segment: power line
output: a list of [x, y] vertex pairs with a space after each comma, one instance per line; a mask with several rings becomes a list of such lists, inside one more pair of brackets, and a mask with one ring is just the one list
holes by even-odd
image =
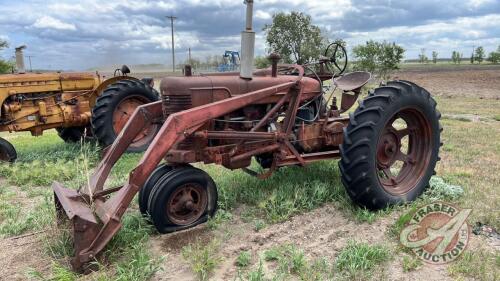
[[170, 19], [171, 23], [171, 32], [172, 50], [172, 69], [174, 73], [175, 71], [175, 54], [174, 37], [174, 20], [178, 18], [174, 16], [166, 16], [166, 18]]

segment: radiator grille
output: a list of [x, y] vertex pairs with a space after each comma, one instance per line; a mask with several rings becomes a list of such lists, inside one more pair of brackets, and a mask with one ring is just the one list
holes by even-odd
[[164, 95], [162, 96], [163, 104], [163, 110], [165, 117], [173, 113], [174, 113], [187, 109], [191, 108], [192, 104], [191, 97], [191, 95]]

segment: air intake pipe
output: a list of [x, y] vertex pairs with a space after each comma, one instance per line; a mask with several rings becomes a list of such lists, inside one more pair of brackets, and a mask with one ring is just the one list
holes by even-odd
[[23, 45], [16, 48], [15, 49], [16, 66], [18, 74], [19, 73], [25, 73], [25, 69], [24, 56], [23, 51], [26, 47], [27, 46]]
[[252, 28], [253, 12], [253, 0], [245, 0], [244, 2], [246, 5], [246, 29], [241, 34], [241, 58], [240, 73], [240, 77], [244, 79], [252, 79], [253, 66], [255, 41], [255, 33]]

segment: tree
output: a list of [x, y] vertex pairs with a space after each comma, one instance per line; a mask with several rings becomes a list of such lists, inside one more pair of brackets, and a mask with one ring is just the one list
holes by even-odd
[[438, 53], [435, 51], [433, 51], [432, 54], [432, 60], [435, 65], [437, 63]]
[[[0, 60], [0, 74], [4, 73], [8, 73], [12, 71], [13, 65], [11, 62], [4, 60], [1, 57]], [[9, 46], [7, 41], [0, 39], [0, 51], [8, 47]]]
[[500, 46], [499, 46], [496, 51], [491, 52], [488, 57], [488, 61], [495, 64], [500, 63]]
[[484, 48], [481, 46], [479, 46], [475, 51], [474, 59], [476, 62], [477, 60], [480, 65], [483, 60], [484, 60], [485, 56]]
[[354, 70], [361, 70], [375, 73], [383, 79], [387, 79], [392, 72], [393, 71], [399, 69], [399, 65], [402, 59], [405, 50], [400, 46], [394, 43], [382, 42], [376, 42], [371, 40], [362, 45], [358, 45], [353, 48], [354, 61]]
[[256, 56], [254, 60], [254, 64], [257, 69], [261, 69], [268, 68], [271, 64], [271, 63], [267, 57], [263, 56]]
[[278, 13], [274, 15], [272, 24], [266, 25], [263, 29], [266, 33], [266, 41], [272, 51], [277, 53], [282, 57], [284, 62], [291, 63], [303, 64], [317, 59], [326, 46], [328, 41], [321, 33], [320, 28], [312, 24], [310, 16], [300, 12], [291, 12], [290, 14], [284, 13]]
[[428, 58], [425, 53], [425, 51], [426, 51], [424, 47], [423, 49], [422, 47], [421, 52], [419, 55], [419, 62], [422, 63], [427, 63], [428, 59]]
[[458, 55], [459, 55], [457, 51], [453, 51], [451, 57], [452, 62], [455, 64], [459, 63], [458, 62]]

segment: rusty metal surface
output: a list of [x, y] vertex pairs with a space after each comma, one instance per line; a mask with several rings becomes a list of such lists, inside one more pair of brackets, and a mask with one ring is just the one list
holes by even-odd
[[[430, 154], [432, 153], [431, 144], [428, 140], [431, 139], [431, 125], [425, 116], [418, 110], [409, 107], [399, 111], [388, 121], [378, 142], [376, 151], [378, 176], [381, 184], [388, 193], [396, 195], [402, 195], [413, 189], [425, 172], [430, 160]], [[403, 120], [406, 125], [404, 128], [396, 128], [394, 124], [395, 120]], [[406, 147], [403, 143], [404, 138], [407, 138]]]
[[353, 91], [360, 88], [366, 84], [371, 78], [371, 74], [367, 72], [357, 71], [359, 72], [355, 72], [349, 73], [340, 77], [336, 79], [334, 79], [334, 84], [340, 89], [344, 91]]

